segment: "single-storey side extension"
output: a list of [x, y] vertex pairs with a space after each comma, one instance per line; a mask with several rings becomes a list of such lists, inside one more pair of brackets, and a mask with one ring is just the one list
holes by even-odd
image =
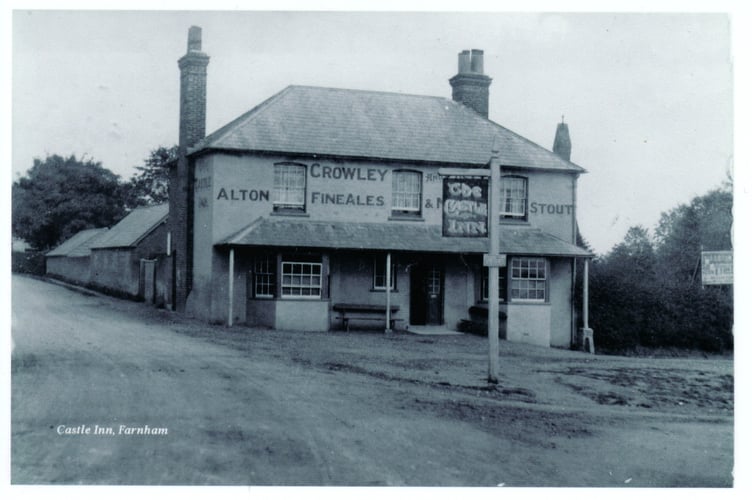
[[166, 251], [168, 204], [135, 209], [92, 245], [90, 280], [92, 287], [111, 293], [132, 298], [144, 298], [143, 260], [155, 260], [164, 256]]
[[82, 230], [45, 255], [46, 274], [75, 284], [86, 285], [90, 282], [90, 269], [91, 247], [108, 231], [107, 227]]

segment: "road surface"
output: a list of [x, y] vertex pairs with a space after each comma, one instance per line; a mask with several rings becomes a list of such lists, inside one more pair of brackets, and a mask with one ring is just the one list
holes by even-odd
[[[604, 375], [627, 368], [632, 361], [502, 343], [502, 386], [491, 392], [467, 366], [483, 361], [485, 340], [470, 336], [426, 338], [410, 335], [278, 332], [207, 325], [139, 304], [76, 291], [29, 277], [12, 276], [12, 395], [11, 480], [13, 484], [284, 485], [563, 486], [731, 486], [733, 462], [733, 415], [728, 386], [723, 401], [685, 398], [686, 405], [651, 393], [633, 394], [635, 383], [604, 382]], [[704, 364], [686, 377], [705, 375], [704, 385], [728, 380], [732, 371], [730, 360]], [[589, 362], [599, 362], [597, 374], [576, 371], [590, 369]], [[574, 383], [587, 374], [593, 385]], [[623, 403], [602, 400], [605, 393]]]

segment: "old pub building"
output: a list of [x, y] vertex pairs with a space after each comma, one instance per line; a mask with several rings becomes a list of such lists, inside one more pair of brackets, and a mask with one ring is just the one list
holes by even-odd
[[201, 51], [201, 28], [191, 27], [187, 52], [179, 61], [181, 79], [179, 160], [172, 166], [169, 215], [169, 251], [175, 260], [173, 305], [180, 311], [211, 322], [236, 323], [295, 331], [323, 331], [343, 328], [343, 314], [351, 328], [380, 326], [362, 312], [384, 311], [398, 330], [434, 325], [454, 331], [460, 322], [482, 314], [488, 298], [488, 274], [481, 257], [488, 252], [488, 182], [481, 177], [442, 175], [445, 169], [487, 170], [493, 156], [501, 170], [499, 215], [500, 252], [507, 258], [499, 273], [500, 303], [504, 338], [538, 345], [569, 347], [577, 341], [577, 314], [573, 305], [576, 261], [592, 255], [576, 245], [577, 179], [585, 170], [570, 161], [571, 144], [566, 123], [557, 126], [553, 152], [537, 145], [488, 119], [490, 77], [483, 72], [483, 51], [473, 50], [459, 53], [457, 75], [449, 80], [453, 98], [303, 86], [287, 87], [213, 133], [205, 135], [206, 82], [209, 57]]

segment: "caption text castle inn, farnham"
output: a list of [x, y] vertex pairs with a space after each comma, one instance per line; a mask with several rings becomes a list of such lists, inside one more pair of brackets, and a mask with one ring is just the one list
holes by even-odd
[[451, 330], [487, 303], [487, 273], [481, 256], [487, 252], [487, 185], [481, 178], [451, 179], [440, 176], [439, 169], [476, 169], [488, 167], [493, 143], [497, 145], [501, 174], [500, 251], [506, 255], [506, 266], [500, 269], [500, 295], [507, 339], [549, 346], [571, 346], [577, 336], [573, 304], [575, 260], [592, 256], [576, 244], [577, 177], [585, 170], [569, 161], [571, 147], [566, 124], [559, 124], [553, 153], [487, 120], [490, 78], [483, 73], [483, 51], [461, 51], [458, 74], [451, 79], [452, 100], [436, 97], [291, 85], [212, 134], [205, 136], [206, 80], [209, 57], [201, 51], [201, 28], [191, 27], [187, 52], [179, 61], [181, 77], [179, 160], [171, 167], [169, 224], [171, 252], [175, 261], [174, 305], [178, 310], [209, 321], [265, 326], [286, 330], [321, 331], [339, 327], [337, 304], [386, 305], [400, 329], [412, 325], [444, 325]]

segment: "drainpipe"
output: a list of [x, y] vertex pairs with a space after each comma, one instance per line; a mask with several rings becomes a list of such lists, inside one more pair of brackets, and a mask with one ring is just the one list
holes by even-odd
[[228, 287], [229, 298], [228, 303], [228, 319], [227, 324], [229, 327], [233, 326], [233, 311], [234, 289], [234, 248], [230, 248], [229, 259]]
[[589, 326], [589, 266], [590, 258], [585, 258], [584, 262], [583, 277], [583, 327], [580, 331], [580, 336], [582, 343], [581, 348], [593, 354], [595, 353], [593, 331]]
[[577, 258], [573, 257], [571, 263], [572, 276], [571, 280], [570, 301], [570, 347], [576, 346], [577, 342], [577, 333], [576, 310], [575, 301], [577, 274]]
[[391, 285], [391, 252], [387, 252], [386, 259], [386, 318], [385, 333], [391, 333]]
[[589, 309], [589, 283], [588, 285], [589, 277], [589, 258], [584, 259], [583, 284], [583, 328], [587, 330], [589, 327], [588, 321]]

